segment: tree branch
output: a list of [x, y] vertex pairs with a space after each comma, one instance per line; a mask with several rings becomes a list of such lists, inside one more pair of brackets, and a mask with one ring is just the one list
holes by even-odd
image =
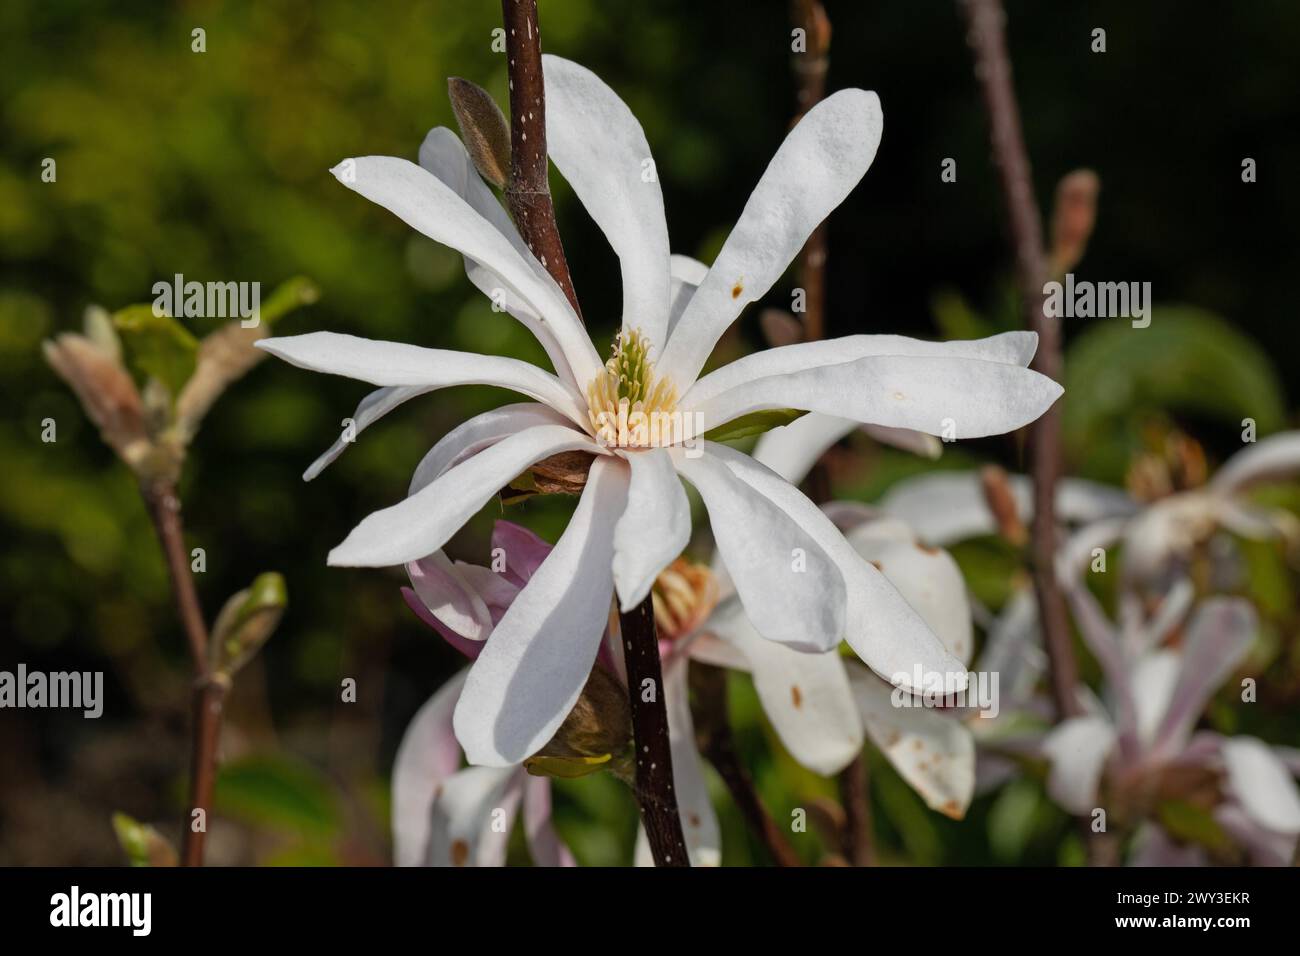
[[[999, 171], [1015, 254], [1017, 277], [1027, 325], [1038, 334], [1039, 344], [1032, 368], [1057, 381], [1061, 375], [1061, 350], [1059, 321], [1045, 316], [1043, 286], [1049, 274], [1042, 236], [1040, 215], [1033, 191], [1029, 162], [1023, 138], [1005, 39], [1005, 16], [1000, 0], [960, 0], [968, 25], [968, 41], [974, 54], [976, 74], [989, 120], [993, 155]], [[1052, 696], [1059, 718], [1080, 714], [1076, 693], [1077, 669], [1064, 598], [1055, 576], [1056, 531], [1055, 491], [1061, 472], [1061, 422], [1059, 401], [1030, 426], [1034, 507], [1031, 542], [1033, 576], [1048, 659]]]
[[[181, 518], [181, 504], [173, 482], [167, 480], [142, 484], [141, 491], [161, 545], [177, 610], [187, 637], [193, 668], [190, 809], [183, 828], [181, 861], [183, 866], [202, 866], [207, 825], [215, 780], [216, 754], [226, 686], [213, 678], [208, 653], [208, 633], [195, 586]], [[196, 809], [203, 810], [203, 829], [195, 831], [192, 813]]]
[[702, 752], [714, 766], [755, 837], [764, 844], [775, 862], [782, 867], [800, 867], [803, 863], [783, 832], [767, 812], [757, 794], [753, 781], [736, 753], [734, 737], [727, 716], [727, 679], [724, 669], [693, 661], [689, 672], [696, 705], [694, 711], [696, 734]]
[[[545, 98], [536, 0], [502, 0], [510, 86], [511, 140], [511, 174], [505, 193], [507, 204], [526, 244], [564, 291], [577, 314], [582, 315], [567, 264], [549, 191], [545, 127]], [[656, 866], [690, 866], [675, 795], [656, 625], [650, 596], [634, 610], [620, 616], [628, 678], [637, 766], [634, 788]], [[641, 690], [643, 680], [653, 680], [653, 700], [644, 700]]]
[[[829, 62], [828, 56], [831, 32], [830, 22], [819, 0], [791, 0], [791, 13], [794, 24], [805, 31], [805, 52], [794, 54], [793, 65], [797, 83], [797, 109], [792, 125], [796, 123], [823, 98]], [[814, 230], [804, 245], [798, 259], [798, 281], [805, 294], [805, 310], [803, 314], [804, 338], [808, 341], [820, 340], [825, 334], [825, 266], [827, 255], [826, 225], [822, 222]]]

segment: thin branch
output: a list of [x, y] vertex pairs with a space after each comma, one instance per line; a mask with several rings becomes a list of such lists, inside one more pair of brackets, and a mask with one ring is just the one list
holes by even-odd
[[872, 833], [872, 822], [868, 770], [864, 754], [859, 753], [853, 760], [838, 776], [838, 786], [842, 805], [845, 811], [845, 825], [842, 831], [842, 854], [851, 865], [860, 867], [873, 866], [875, 862]]
[[720, 668], [698, 662], [692, 662], [690, 674], [695, 703], [694, 712], [696, 734], [701, 751], [714, 766], [755, 837], [767, 848], [774, 861], [781, 867], [800, 867], [803, 863], [783, 832], [768, 813], [759, 798], [752, 779], [740, 760], [735, 748], [735, 741], [727, 716], [727, 680], [725, 671]]
[[[186, 635], [193, 666], [191, 775], [190, 780], [190, 812], [186, 816], [183, 830], [181, 862], [186, 866], [201, 866], [216, 774], [216, 753], [226, 688], [225, 684], [213, 679], [208, 653], [208, 634], [192, 574], [189, 553], [185, 546], [180, 500], [171, 480], [142, 485], [141, 491], [159, 539], [165, 560], [174, 600]], [[195, 830], [192, 814], [195, 809], [203, 810], [203, 829]]]
[[667, 867], [690, 866], [674, 788], [670, 742], [657, 633], [652, 601], [649, 596], [632, 611], [620, 614], [620, 625], [632, 713], [633, 734], [636, 757], [635, 791], [640, 808], [642, 820], [656, 866]]
[[502, 0], [502, 12], [506, 35], [509, 83], [511, 150], [510, 178], [505, 190], [507, 205], [525, 243], [557, 282], [580, 317], [581, 313], [560, 236], [549, 189], [544, 87], [536, 0]]
[[[511, 117], [511, 175], [505, 193], [510, 212], [529, 248], [564, 291], [577, 314], [582, 315], [567, 264], [549, 191], [545, 127], [545, 98], [536, 0], [501, 0], [506, 33]], [[656, 866], [690, 866], [673, 786], [673, 773], [657, 634], [652, 601], [648, 596], [638, 608], [619, 616], [629, 683], [637, 767], [634, 789]], [[641, 687], [646, 680], [653, 681], [654, 692], [647, 701]]]
[[[1038, 334], [1038, 349], [1032, 368], [1057, 381], [1061, 376], [1061, 350], [1059, 321], [1045, 316], [1043, 287], [1049, 272], [1042, 236], [1040, 215], [1033, 191], [1029, 162], [1023, 138], [1005, 39], [1005, 16], [1000, 0], [960, 0], [968, 25], [968, 40], [975, 57], [975, 72], [989, 119], [993, 154], [1000, 176], [1016, 260], [1016, 271], [1027, 325]], [[1081, 713], [1076, 693], [1077, 669], [1064, 599], [1055, 576], [1056, 531], [1055, 491], [1061, 472], [1061, 425], [1059, 401], [1030, 426], [1034, 504], [1031, 544], [1033, 574], [1048, 661], [1052, 695], [1058, 715], [1063, 718]]]
[[[793, 122], [797, 122], [823, 98], [829, 62], [830, 22], [819, 0], [790, 0], [793, 23], [805, 31], [805, 51], [794, 55], [793, 65], [797, 83], [797, 110]], [[817, 226], [804, 245], [798, 260], [798, 281], [805, 294], [805, 310], [803, 314], [804, 337], [808, 341], [820, 340], [825, 334], [825, 306], [827, 242], [825, 222]]]

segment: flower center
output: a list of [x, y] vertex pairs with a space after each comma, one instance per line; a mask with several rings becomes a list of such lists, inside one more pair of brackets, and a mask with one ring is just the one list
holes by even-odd
[[718, 588], [716, 580], [708, 567], [679, 557], [659, 574], [652, 588], [651, 593], [656, 622], [660, 635], [668, 640], [677, 640], [693, 632], [711, 613], [718, 601]]
[[676, 407], [678, 395], [674, 383], [669, 379], [655, 375], [651, 343], [636, 329], [621, 331], [615, 339], [612, 355], [601, 372], [594, 377], [587, 387], [590, 420], [598, 439], [608, 447], [660, 447], [676, 443], [681, 424]]

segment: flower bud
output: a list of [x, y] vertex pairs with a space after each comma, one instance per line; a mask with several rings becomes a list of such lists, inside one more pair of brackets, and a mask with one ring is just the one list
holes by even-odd
[[504, 188], [509, 176], [511, 157], [510, 130], [504, 114], [488, 92], [472, 82], [452, 76], [448, 81], [449, 97], [466, 148], [477, 170], [484, 179], [498, 188]]
[[1096, 206], [1101, 181], [1092, 170], [1082, 169], [1068, 174], [1060, 180], [1057, 187], [1051, 225], [1051, 246], [1050, 263], [1053, 276], [1061, 276], [1068, 272], [1082, 259], [1095, 224]]

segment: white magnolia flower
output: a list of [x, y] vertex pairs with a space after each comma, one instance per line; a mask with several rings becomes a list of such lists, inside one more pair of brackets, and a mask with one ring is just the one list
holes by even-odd
[[[748, 303], [762, 296], [781, 276], [813, 229], [843, 200], [869, 167], [881, 136], [882, 118], [876, 94], [846, 89], [823, 100], [790, 132], [757, 185], [730, 236], [710, 269], [670, 256], [662, 199], [645, 135], [625, 104], [589, 70], [550, 55], [544, 59], [549, 155], [619, 255], [623, 281], [622, 329], [612, 358], [604, 365], [562, 292], [531, 254], [452, 133], [434, 129], [421, 149], [421, 165], [389, 156], [348, 159], [333, 171], [344, 184], [388, 209], [425, 235], [463, 252], [471, 282], [495, 297], [536, 335], [552, 361], [554, 373], [513, 359], [447, 351], [322, 332], [265, 340], [258, 344], [294, 365], [378, 384], [355, 413], [358, 430], [413, 396], [462, 383], [512, 388], [535, 400], [479, 415], [447, 434], [420, 463], [405, 501], [367, 517], [328, 558], [336, 566], [387, 566], [433, 553], [502, 487], [537, 461], [564, 451], [586, 451], [596, 456], [573, 518], [554, 551], [508, 611], [470, 673], [454, 717], [457, 734], [472, 763], [502, 766], [520, 761], [547, 741], [572, 707], [589, 673], [612, 596], [627, 610], [645, 598], [659, 572], [683, 550], [692, 529], [681, 476], [699, 491], [741, 601], [764, 639], [824, 651], [844, 638], [870, 667], [885, 676], [909, 669], [955, 670], [958, 664], [880, 572], [861, 559], [821, 511], [774, 473], [730, 448], [692, 437], [752, 413], [787, 408], [833, 413], [860, 421], [937, 434], [954, 423], [960, 438], [1011, 431], [1037, 418], [1062, 392], [1057, 384], [1025, 368], [1037, 341], [1027, 332], [951, 344], [866, 335], [773, 348], [700, 376], [718, 339]], [[683, 424], [675, 429], [613, 428], [637, 413]], [[342, 451], [341, 440], [308, 475]]]
[[[1051, 761], [1047, 792], [1066, 810], [1083, 816], [1106, 804], [1119, 804], [1126, 813], [1153, 817], [1153, 801], [1199, 771], [1221, 781], [1222, 798], [1213, 807], [1214, 820], [1244, 848], [1255, 863], [1289, 865], [1300, 833], [1300, 796], [1285, 756], [1256, 738], [1195, 731], [1195, 725], [1213, 695], [1244, 660], [1259, 625], [1253, 607], [1242, 599], [1212, 598], [1202, 602], [1188, 620], [1195, 594], [1188, 581], [1174, 587], [1149, 620], [1128, 611], [1118, 632], [1079, 578], [1093, 543], [1112, 540], [1119, 530], [1114, 524], [1081, 530], [1082, 544], [1066, 544], [1058, 560], [1058, 576], [1066, 590], [1081, 635], [1101, 667], [1105, 681], [1104, 704], [1082, 693], [1088, 713], [1062, 722], [1043, 738], [1041, 752]], [[1150, 821], [1140, 836], [1134, 862], [1169, 864], [1203, 862], [1203, 854], [1179, 845]], [[1170, 636], [1178, 633], [1178, 646], [1170, 646]]]
[[1268, 509], [1251, 503], [1246, 495], [1254, 486], [1300, 474], [1300, 432], [1285, 432], [1247, 446], [1229, 459], [1205, 486], [1159, 499], [1136, 516], [1124, 532], [1124, 574], [1135, 585], [1166, 585], [1164, 577], [1181, 575], [1180, 565], [1190, 557], [1195, 547], [1221, 528], [1250, 539], [1262, 539], [1286, 535], [1300, 539], [1300, 530], [1293, 515], [1277, 509]]

